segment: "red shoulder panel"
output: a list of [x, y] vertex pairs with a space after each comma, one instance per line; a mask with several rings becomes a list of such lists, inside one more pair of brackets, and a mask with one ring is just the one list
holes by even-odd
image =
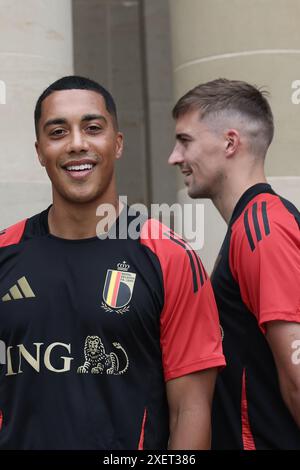
[[165, 379], [165, 381], [205, 369], [223, 366], [225, 362], [222, 352], [221, 338], [217, 308], [210, 281], [197, 254], [190, 248], [186, 242], [168, 228], [154, 219], [150, 219], [144, 224], [141, 234], [141, 243], [149, 248], [158, 258], [162, 270], [164, 293], [164, 307], [161, 313], [160, 322], [160, 339]]
[[280, 320], [300, 322], [300, 298], [299, 289], [300, 267], [300, 233], [294, 217], [284, 206], [278, 196], [263, 193], [255, 197], [247, 206], [239, 218], [233, 225], [230, 246], [230, 268], [234, 278], [238, 282], [243, 301], [256, 317], [263, 332], [265, 331], [263, 324], [273, 320]]
[[0, 248], [19, 243], [24, 232], [25, 227], [27, 220], [28, 219], [26, 219], [19, 222], [0, 232]]

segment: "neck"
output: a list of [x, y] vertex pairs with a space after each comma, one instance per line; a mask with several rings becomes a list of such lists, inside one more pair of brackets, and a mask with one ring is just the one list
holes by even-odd
[[66, 239], [80, 239], [91, 238], [97, 236], [97, 225], [105, 216], [97, 216], [97, 208], [102, 204], [110, 204], [114, 206], [115, 210], [115, 216], [111, 218], [106, 226], [106, 230], [108, 231], [115, 221], [119, 214], [123, 206], [119, 204], [119, 200], [117, 194], [116, 194], [108, 200], [102, 201], [97, 200], [89, 203], [74, 203], [64, 200], [58, 200], [57, 196], [53, 198], [53, 204], [50, 209], [48, 217], [49, 232], [58, 237]]
[[259, 166], [251, 169], [239, 171], [231, 171], [224, 182], [217, 194], [212, 198], [212, 202], [220, 213], [227, 224], [228, 225], [235, 207], [238, 201], [245, 191], [254, 185], [260, 183], [267, 183], [267, 181], [264, 172], [263, 166]]

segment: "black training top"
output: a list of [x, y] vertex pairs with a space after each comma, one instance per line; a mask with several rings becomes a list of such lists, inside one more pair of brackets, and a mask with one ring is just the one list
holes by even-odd
[[166, 227], [151, 218], [139, 224], [135, 239], [126, 237], [128, 228], [135, 218], [129, 215], [129, 208], [124, 208], [114, 227], [117, 238], [66, 240], [48, 234], [48, 210], [3, 231], [0, 236], [0, 449], [167, 449], [169, 431], [165, 381], [206, 368], [224, 365], [217, 311], [210, 282], [198, 257], [184, 242]]
[[[223, 344], [227, 367], [218, 375], [213, 413], [213, 449], [300, 449], [300, 431], [281, 397], [277, 372], [272, 353], [265, 337], [265, 326], [268, 321], [279, 320], [300, 323], [300, 215], [296, 208], [289, 202], [275, 194], [268, 184], [257, 184], [246, 191], [240, 199], [235, 208], [212, 277], [212, 281], [220, 316], [220, 320], [224, 335]], [[299, 346], [291, 344], [291, 360], [299, 361]], [[297, 349], [292, 357], [294, 345]]]

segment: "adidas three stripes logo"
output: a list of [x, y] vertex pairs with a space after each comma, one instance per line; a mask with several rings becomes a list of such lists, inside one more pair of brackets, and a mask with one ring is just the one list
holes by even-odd
[[[264, 236], [268, 236], [270, 233], [270, 227], [267, 214], [267, 204], [265, 200], [261, 204], [261, 219], [259, 222], [258, 211], [258, 206], [256, 202], [252, 205], [252, 209], [250, 213], [248, 208], [244, 213], [244, 224], [245, 230], [250, 247], [253, 252], [255, 248], [255, 239], [256, 237], [257, 242], [261, 241]], [[254, 234], [250, 227], [249, 219], [251, 220], [252, 217], [253, 226], [255, 234], [255, 238], [254, 238]]]
[[17, 283], [10, 288], [8, 293], [5, 294], [2, 298], [2, 302], [7, 302], [7, 301], [23, 299], [28, 298], [32, 298], [36, 297], [30, 286], [25, 276], [24, 276], [18, 280]]

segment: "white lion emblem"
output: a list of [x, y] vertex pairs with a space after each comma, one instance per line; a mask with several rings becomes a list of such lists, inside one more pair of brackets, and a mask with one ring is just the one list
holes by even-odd
[[113, 343], [113, 346], [117, 349], [122, 350], [123, 354], [125, 355], [126, 363], [125, 367], [121, 370], [119, 370], [119, 359], [116, 353], [112, 352], [107, 354], [101, 339], [99, 336], [87, 336], [85, 341], [84, 352], [85, 360], [84, 365], [78, 367], [77, 372], [80, 373], [88, 373], [91, 368], [91, 373], [94, 374], [105, 373], [109, 375], [118, 375], [123, 374], [128, 370], [129, 362], [127, 354], [123, 347], [117, 342]]

